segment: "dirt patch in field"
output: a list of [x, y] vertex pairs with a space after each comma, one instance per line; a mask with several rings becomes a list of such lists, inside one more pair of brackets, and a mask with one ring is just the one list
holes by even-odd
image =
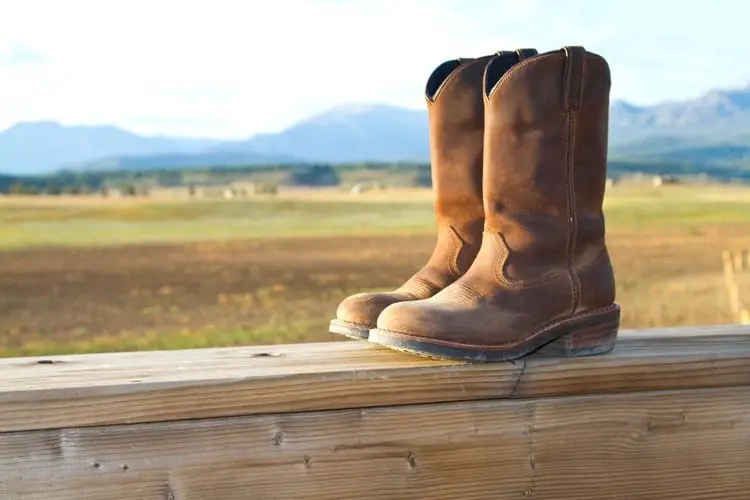
[[433, 241], [428, 237], [403, 238], [314, 238], [295, 240], [116, 247], [96, 249], [50, 249], [3, 253], [0, 267], [0, 352], [58, 351], [54, 344], [76, 344], [75, 350], [96, 350], [97, 343], [113, 348], [106, 339], [116, 336], [127, 346], [148, 348], [137, 341], [139, 336], [151, 338], [160, 333], [177, 332], [184, 336], [185, 345], [211, 343], [210, 339], [197, 340], [211, 332], [224, 332], [218, 337], [221, 344], [251, 342], [255, 336], [259, 342], [288, 342], [336, 339], [327, 332], [327, 322], [344, 296], [364, 288], [386, 288], [409, 276], [429, 254]]
[[[0, 260], [0, 355], [11, 355], [270, 343], [338, 340], [326, 330], [340, 300], [349, 294], [364, 290], [394, 288], [419, 268], [429, 256], [435, 239], [428, 236], [375, 237], [307, 238], [170, 245], [72, 249], [43, 249], [2, 253]], [[724, 240], [750, 244], [745, 227], [699, 233], [669, 235], [619, 232], [609, 236], [618, 279], [618, 301], [624, 306], [623, 327], [733, 322], [723, 287], [720, 252]]]

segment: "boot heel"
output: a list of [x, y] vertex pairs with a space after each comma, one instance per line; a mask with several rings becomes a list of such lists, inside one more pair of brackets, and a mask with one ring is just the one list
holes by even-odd
[[552, 341], [536, 351], [541, 355], [553, 357], [581, 357], [605, 354], [613, 350], [616, 343], [619, 327], [619, 318], [579, 328]]

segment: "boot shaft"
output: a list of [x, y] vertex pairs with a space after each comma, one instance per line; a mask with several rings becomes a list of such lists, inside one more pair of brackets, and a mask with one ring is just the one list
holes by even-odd
[[[461, 237], [477, 243], [481, 240], [484, 212], [482, 187], [484, 132], [484, 105], [482, 83], [486, 65], [495, 55], [488, 55], [476, 58], [462, 58], [447, 61], [438, 66], [428, 78], [425, 89], [430, 129], [431, 172], [436, 215], [439, 222], [453, 227]], [[515, 63], [537, 53], [536, 49], [519, 49], [514, 52], [499, 52]]]
[[488, 64], [484, 85], [485, 113], [484, 175], [483, 183], [486, 231], [500, 232], [512, 256], [508, 263], [508, 274], [517, 279], [529, 278], [573, 266], [577, 258], [595, 259], [603, 252], [605, 227], [602, 207], [606, 178], [610, 76], [609, 67], [604, 59], [579, 47], [568, 47], [526, 59], [497, 78], [492, 71], [493, 66], [503, 64], [499, 57]]

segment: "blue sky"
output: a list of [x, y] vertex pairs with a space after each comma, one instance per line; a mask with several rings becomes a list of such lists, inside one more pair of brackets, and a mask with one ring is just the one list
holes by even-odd
[[68, 124], [114, 123], [140, 133], [219, 137], [241, 137], [279, 130], [300, 119], [344, 102], [382, 102], [422, 109], [424, 81], [435, 65], [446, 59], [529, 46], [545, 51], [576, 43], [607, 57], [613, 73], [612, 97], [640, 104], [695, 97], [711, 88], [743, 87], [750, 84], [750, 3], [730, 0], [704, 2], [661, 0], [486, 0], [1, 0], [0, 13], [0, 130], [22, 120], [55, 120]]

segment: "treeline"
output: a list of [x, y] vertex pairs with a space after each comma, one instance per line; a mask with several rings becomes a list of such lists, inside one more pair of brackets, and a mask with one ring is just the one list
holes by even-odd
[[[202, 168], [99, 171], [63, 171], [43, 176], [16, 176], [0, 175], [0, 193], [26, 195], [42, 194], [53, 195], [100, 194], [105, 195], [111, 190], [116, 189], [123, 195], [138, 195], [157, 187], [200, 187], [221, 186], [241, 181], [258, 182], [265, 184], [318, 187], [345, 186], [363, 182], [389, 186], [431, 186], [430, 164], [421, 163], [396, 162], [392, 163], [322, 164], [290, 164], [239, 166], [209, 166]], [[608, 164], [608, 175], [615, 177], [639, 172], [656, 175], [691, 176], [701, 175], [716, 180], [739, 180], [750, 181], [750, 171], [733, 169], [725, 166], [699, 165], [688, 163], [632, 161], [615, 159]]]
[[321, 187], [342, 185], [346, 179], [367, 178], [369, 173], [387, 179], [391, 174], [410, 175], [416, 185], [430, 185], [430, 168], [428, 164], [408, 163], [358, 163], [354, 164], [293, 164], [238, 166], [209, 166], [202, 168], [170, 169], [155, 169], [132, 171], [123, 170], [109, 171], [62, 171], [42, 176], [16, 176], [0, 175], [0, 193], [11, 194], [45, 194], [49, 195], [106, 193], [112, 189], [117, 189], [125, 195], [135, 195], [147, 188], [189, 186], [216, 186], [238, 181], [271, 180], [276, 184], [298, 186]]
[[700, 164], [692, 162], [660, 161], [613, 159], [608, 162], [608, 176], [616, 178], [622, 176], [639, 173], [651, 175], [668, 175], [677, 177], [690, 178], [701, 177], [721, 182], [733, 181], [750, 182], [750, 170], [739, 169], [731, 166], [711, 164]]

